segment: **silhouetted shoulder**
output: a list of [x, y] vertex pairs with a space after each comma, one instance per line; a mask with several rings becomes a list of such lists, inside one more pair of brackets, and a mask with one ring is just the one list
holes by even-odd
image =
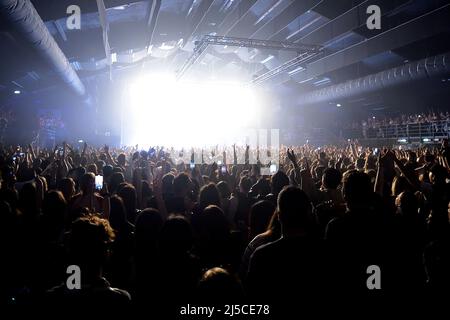
[[65, 284], [53, 288], [47, 291], [45, 298], [45, 302], [51, 304], [59, 303], [65, 305], [93, 305], [117, 307], [120, 306], [126, 306], [130, 304], [131, 300], [131, 296], [127, 291], [120, 289], [111, 287], [106, 279], [101, 279], [94, 285], [80, 289], [68, 289]]

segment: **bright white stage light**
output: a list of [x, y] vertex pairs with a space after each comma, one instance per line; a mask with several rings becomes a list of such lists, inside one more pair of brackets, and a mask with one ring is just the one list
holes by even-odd
[[241, 84], [207, 82], [209, 83], [178, 82], [172, 77], [165, 74], [142, 77], [129, 85], [124, 103], [122, 127], [122, 143], [126, 145], [133, 145], [138, 144], [145, 149], [149, 146], [160, 145], [179, 147], [216, 145], [236, 142], [236, 136], [242, 134], [241, 130], [250, 127], [254, 128], [259, 116], [256, 97], [251, 87]]

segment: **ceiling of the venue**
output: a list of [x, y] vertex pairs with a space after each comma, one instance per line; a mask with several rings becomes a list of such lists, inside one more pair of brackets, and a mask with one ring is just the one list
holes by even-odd
[[[131, 2], [127, 0], [105, 0], [108, 42], [114, 62], [110, 68], [106, 62], [104, 34], [96, 0], [31, 0], [50, 33], [82, 81], [114, 72], [114, 76], [120, 76], [119, 71], [140, 68], [161, 71], [176, 72], [191, 55], [197, 41], [205, 34], [321, 45], [324, 49], [324, 54], [316, 59], [272, 78], [265, 83], [282, 91], [287, 90], [301, 96], [309, 92], [362, 77], [428, 57], [450, 52], [450, 6], [448, 1], [434, 0], [195, 0], [148, 0]], [[14, 90], [30, 93], [60, 84], [58, 77], [25, 42], [15, 35], [14, 27], [2, 18], [0, 22], [0, 103], [14, 95]], [[296, 53], [287, 51], [219, 46], [210, 46], [189, 71], [191, 76], [208, 77], [238, 77], [249, 81], [254, 77], [279, 66], [295, 57]], [[366, 25], [367, 7], [375, 4], [381, 8], [382, 30], [369, 30]], [[81, 30], [69, 30], [66, 25], [68, 7], [75, 4], [81, 8]], [[440, 76], [430, 88], [430, 92], [440, 86], [449, 90], [450, 76]]]

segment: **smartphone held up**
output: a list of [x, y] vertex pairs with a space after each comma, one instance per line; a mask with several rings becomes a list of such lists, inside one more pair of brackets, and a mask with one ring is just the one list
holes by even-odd
[[97, 190], [101, 190], [103, 187], [103, 176], [99, 175], [96, 175], [95, 178], [95, 189]]

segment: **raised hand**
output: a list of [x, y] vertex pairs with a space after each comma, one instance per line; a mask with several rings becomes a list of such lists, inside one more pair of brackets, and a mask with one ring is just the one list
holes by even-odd
[[157, 170], [154, 177], [153, 182], [153, 189], [158, 207], [160, 213], [164, 220], [167, 218], [167, 211], [163, 197], [162, 185], [163, 171], [164, 170]]
[[294, 152], [291, 148], [291, 151], [288, 147], [287, 152], [287, 156], [290, 161], [295, 165], [297, 164], [297, 160]]
[[381, 161], [382, 161], [384, 165], [391, 165], [393, 166], [395, 160], [397, 159], [395, 155], [391, 150], [387, 150], [385, 154], [381, 157]]
[[218, 167], [218, 166], [216, 162], [214, 161], [211, 165], [211, 171], [212, 173], [219, 168]]

